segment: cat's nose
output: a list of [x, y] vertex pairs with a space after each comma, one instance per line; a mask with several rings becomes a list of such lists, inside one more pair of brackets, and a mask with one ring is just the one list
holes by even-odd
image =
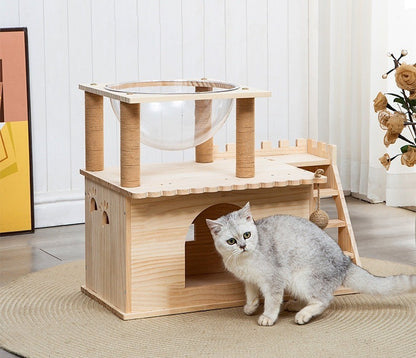
[[247, 244], [243, 243], [239, 245], [241, 246], [240, 247], [241, 249], [245, 249], [246, 245]]

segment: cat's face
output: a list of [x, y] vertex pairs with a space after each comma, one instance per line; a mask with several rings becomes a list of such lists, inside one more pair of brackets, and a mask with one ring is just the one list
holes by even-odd
[[244, 255], [249, 254], [254, 251], [257, 245], [258, 239], [257, 229], [251, 214], [249, 203], [247, 203], [243, 208], [226, 215], [216, 220], [206, 220], [208, 226], [211, 232], [217, 251], [225, 258], [232, 256]]

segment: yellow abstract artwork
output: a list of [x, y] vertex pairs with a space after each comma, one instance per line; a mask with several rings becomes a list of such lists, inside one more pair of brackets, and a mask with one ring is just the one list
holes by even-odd
[[30, 136], [30, 108], [28, 60], [27, 53], [27, 28], [0, 28], [0, 236], [21, 232], [33, 231], [33, 201]]
[[1, 128], [0, 131], [0, 232], [10, 232], [31, 230], [32, 226], [31, 221], [30, 171], [28, 137], [28, 122], [22, 121], [20, 122], [12, 122], [0, 123]]

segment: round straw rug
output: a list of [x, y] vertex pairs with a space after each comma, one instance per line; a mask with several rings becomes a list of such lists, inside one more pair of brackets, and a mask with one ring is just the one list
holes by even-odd
[[[294, 313], [283, 312], [275, 326], [262, 328], [257, 325], [257, 317], [246, 317], [240, 308], [218, 310], [128, 321], [122, 321], [97, 303], [82, 294], [80, 290], [84, 275], [84, 262], [74, 262], [28, 275], [0, 289], [0, 347], [26, 357], [135, 357], [280, 357], [320, 357], [416, 357], [416, 293], [392, 297], [373, 297], [361, 294], [337, 297], [323, 315], [303, 326], [294, 324]], [[363, 258], [364, 266], [374, 273], [380, 275], [407, 273], [416, 273], [415, 267]]]

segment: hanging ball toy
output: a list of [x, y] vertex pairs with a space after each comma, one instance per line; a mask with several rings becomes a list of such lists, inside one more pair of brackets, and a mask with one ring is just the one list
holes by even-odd
[[[324, 211], [320, 209], [320, 191], [319, 182], [317, 185], [317, 190], [318, 194], [317, 199], [317, 208], [310, 216], [309, 220], [315, 224], [320, 228], [323, 229], [327, 227], [329, 220], [328, 214]], [[324, 173], [323, 169], [317, 169], [315, 173], [315, 178], [320, 178], [323, 173]]]

